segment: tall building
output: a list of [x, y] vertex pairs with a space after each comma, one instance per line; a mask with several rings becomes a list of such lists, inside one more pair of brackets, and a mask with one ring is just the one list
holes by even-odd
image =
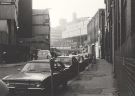
[[19, 38], [19, 44], [21, 44], [21, 45], [30, 47], [31, 50], [37, 49], [48, 50], [50, 49], [50, 20], [49, 13], [48, 9], [33, 9], [32, 12], [32, 17], [31, 15], [32, 20], [32, 24], [31, 28], [32, 32], [31, 34], [32, 36], [28, 38]]
[[33, 9], [32, 18], [32, 36], [33, 36], [32, 40], [31, 44], [32, 42], [32, 47], [34, 48], [47, 50], [50, 49], [50, 23], [49, 10], [47, 9]]
[[19, 24], [18, 36], [21, 38], [28, 38], [32, 37], [32, 0], [19, 0], [19, 4], [18, 7], [19, 5], [18, 16], [18, 23], [19, 21], [18, 25]]

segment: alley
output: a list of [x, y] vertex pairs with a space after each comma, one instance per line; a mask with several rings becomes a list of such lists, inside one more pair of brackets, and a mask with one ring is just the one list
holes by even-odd
[[[135, 96], [135, 36], [135, 0], [40, 0], [0, 0], [0, 80], [6, 89], [5, 96], [8, 94], [14, 96], [33, 96], [33, 94], [37, 96], [48, 96], [48, 94], [52, 96]], [[2, 94], [0, 89], [0, 96]]]

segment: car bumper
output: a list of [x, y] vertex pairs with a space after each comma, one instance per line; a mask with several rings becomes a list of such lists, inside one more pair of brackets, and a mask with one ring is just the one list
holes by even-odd
[[[24, 90], [41, 90], [42, 91], [46, 89], [44, 88], [27, 88]], [[12, 87], [8, 87], [10, 91], [11, 90], [15, 90], [20, 89], [20, 90], [25, 88], [18, 88]]]
[[9, 87], [9, 92], [10, 96], [42, 96], [43, 93], [45, 93], [45, 88], [21, 88]]

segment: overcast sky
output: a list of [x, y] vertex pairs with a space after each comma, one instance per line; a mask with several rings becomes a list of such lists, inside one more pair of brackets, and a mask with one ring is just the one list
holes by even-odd
[[90, 17], [94, 16], [94, 15], [100, 7], [101, 8], [105, 8], [104, 1], [105, 0], [33, 0], [33, 9], [42, 9], [51, 8], [50, 10], [51, 26], [53, 27], [58, 25], [59, 23], [59, 19], [63, 18], [69, 20], [67, 21], [71, 21], [72, 19], [72, 13], [76, 12], [77, 13], [77, 17]]

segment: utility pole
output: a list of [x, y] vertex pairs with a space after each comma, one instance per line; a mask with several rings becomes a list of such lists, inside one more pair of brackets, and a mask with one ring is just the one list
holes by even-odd
[[53, 81], [53, 71], [51, 69], [51, 96], [54, 96], [54, 92]]
[[54, 65], [54, 61], [53, 57], [50, 61], [51, 73], [51, 96], [54, 96], [54, 90], [53, 77], [53, 69]]

